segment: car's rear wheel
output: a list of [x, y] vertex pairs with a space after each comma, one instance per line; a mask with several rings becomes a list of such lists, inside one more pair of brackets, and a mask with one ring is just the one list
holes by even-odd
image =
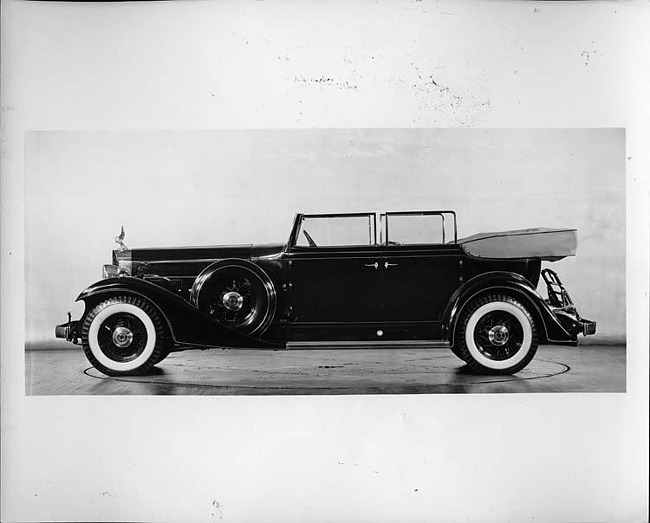
[[137, 297], [126, 295], [120, 295], [106, 300], [94, 306], [84, 319], [81, 332], [83, 350], [92, 365], [106, 375], [115, 376], [147, 373], [153, 366], [161, 361], [168, 355], [171, 344], [171, 340], [161, 316], [149, 302]]
[[522, 303], [510, 296], [497, 294], [489, 294], [473, 301], [464, 310], [460, 319], [455, 342], [455, 349], [470, 368], [477, 372], [488, 374], [512, 374], [520, 371], [528, 365], [535, 355], [538, 345], [537, 329], [530, 313]]
[[272, 285], [263, 276], [244, 266], [238, 265], [226, 265], [215, 270], [201, 287], [197, 300], [197, 307], [216, 319], [219, 323], [251, 335], [260, 335], [270, 323], [274, 305], [274, 295]]

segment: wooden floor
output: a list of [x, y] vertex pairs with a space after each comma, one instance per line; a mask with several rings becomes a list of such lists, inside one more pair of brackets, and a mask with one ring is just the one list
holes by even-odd
[[229, 349], [193, 350], [172, 354], [155, 368], [150, 376], [109, 378], [90, 366], [80, 348], [61, 349], [54, 345], [26, 350], [26, 395], [285, 395], [478, 393], [625, 392], [626, 346], [589, 345], [576, 348], [570, 347], [542, 346], [531, 364], [515, 376], [479, 376], [474, 374], [447, 349], [415, 348], [387, 349], [291, 350], [253, 350]]

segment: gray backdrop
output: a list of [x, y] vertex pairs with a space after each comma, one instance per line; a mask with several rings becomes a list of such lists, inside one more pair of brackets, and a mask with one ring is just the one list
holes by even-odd
[[456, 209], [460, 237], [478, 232], [534, 227], [573, 227], [579, 230], [578, 255], [552, 264], [568, 287], [582, 315], [598, 321], [598, 341], [623, 341], [625, 334], [625, 134], [623, 129], [523, 130], [425, 129], [339, 130], [307, 130], [28, 132], [26, 155], [26, 341], [52, 340], [54, 324], [62, 321], [80, 290], [100, 277], [101, 264], [110, 262], [120, 224], [125, 226], [128, 247], [197, 245], [285, 241], [295, 212], [377, 211], [421, 209]]

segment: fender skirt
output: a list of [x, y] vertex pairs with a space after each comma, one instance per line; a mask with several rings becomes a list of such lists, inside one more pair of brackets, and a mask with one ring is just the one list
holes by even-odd
[[450, 299], [442, 317], [443, 333], [444, 337], [453, 344], [455, 339], [455, 330], [463, 309], [474, 297], [490, 292], [499, 293], [504, 292], [520, 300], [529, 310], [537, 324], [539, 341], [548, 344], [577, 345], [577, 336], [570, 333], [565, 329], [547, 303], [526, 278], [516, 273], [502, 272], [498, 271], [480, 275], [468, 281], [458, 288]]
[[222, 325], [205, 313], [201, 311], [179, 296], [168, 290], [142, 279], [130, 277], [107, 278], [97, 282], [87, 288], [77, 297], [76, 301], [85, 301], [87, 313], [89, 309], [88, 303], [93, 304], [116, 295], [131, 295], [138, 296], [147, 300], [156, 307], [167, 322], [175, 344], [205, 347], [277, 348], [284, 348], [284, 343], [269, 341], [249, 336], [229, 327]]

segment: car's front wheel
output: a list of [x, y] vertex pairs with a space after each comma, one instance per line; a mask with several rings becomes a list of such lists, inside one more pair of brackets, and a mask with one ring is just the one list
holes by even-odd
[[83, 350], [92, 365], [106, 375], [115, 376], [146, 373], [169, 353], [170, 338], [160, 315], [150, 303], [138, 297], [123, 295], [110, 298], [96, 305], [85, 317], [81, 330]]
[[460, 319], [455, 344], [460, 356], [474, 371], [487, 374], [512, 374], [520, 371], [528, 365], [535, 355], [538, 345], [537, 329], [530, 313], [522, 303], [508, 295], [490, 294], [475, 300], [467, 306]]

